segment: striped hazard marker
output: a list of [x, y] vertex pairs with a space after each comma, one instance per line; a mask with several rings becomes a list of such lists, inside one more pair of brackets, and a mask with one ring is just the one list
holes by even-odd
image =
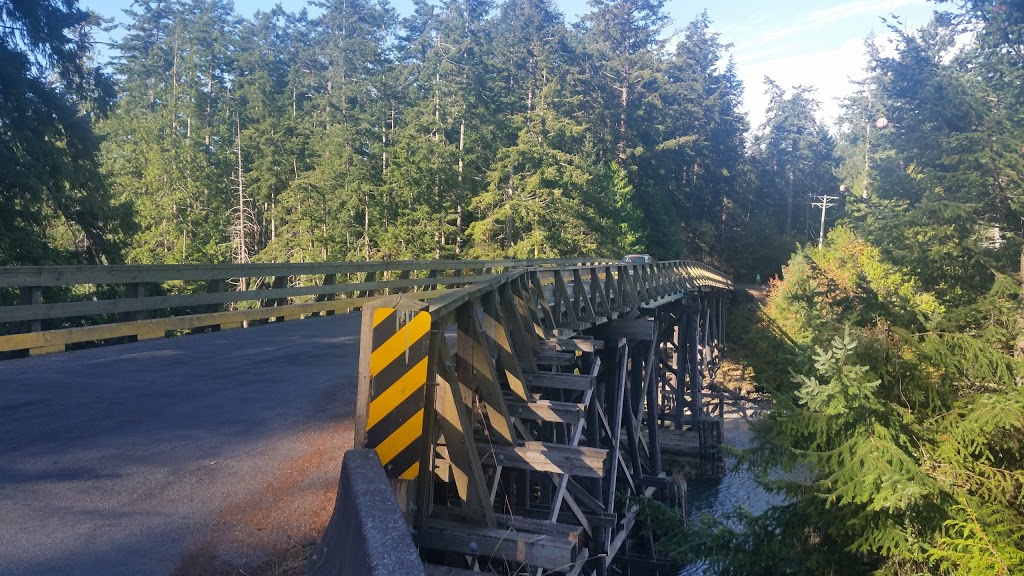
[[376, 450], [389, 478], [411, 480], [418, 476], [421, 456], [424, 449], [423, 432], [425, 389], [428, 367], [428, 353], [431, 318], [428, 312], [413, 313], [387, 308], [379, 308], [373, 311], [372, 350], [370, 360], [370, 399], [367, 418], [365, 447]]

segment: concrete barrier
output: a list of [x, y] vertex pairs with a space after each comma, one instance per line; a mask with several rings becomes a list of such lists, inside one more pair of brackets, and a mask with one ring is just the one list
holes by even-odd
[[349, 450], [344, 454], [337, 498], [331, 519], [307, 567], [309, 576], [423, 576], [425, 572], [403, 516], [376, 452], [371, 450]]

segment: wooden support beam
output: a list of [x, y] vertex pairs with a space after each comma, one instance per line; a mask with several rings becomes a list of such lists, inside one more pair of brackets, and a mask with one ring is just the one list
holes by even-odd
[[[628, 388], [623, 395], [624, 404], [623, 411], [625, 418], [623, 423], [627, 432], [627, 444], [629, 455], [630, 471], [635, 483], [639, 482], [643, 475], [638, 436], [639, 423], [637, 419], [637, 402], [642, 392], [643, 382], [645, 378], [644, 365], [641, 359], [647, 355], [641, 346], [632, 352], [628, 381]], [[646, 344], [650, 349], [652, 344]]]
[[588, 513], [597, 514], [605, 514], [605, 506], [593, 495], [581, 486], [575, 481], [570, 479], [568, 486], [569, 493], [575, 498], [577, 502], [588, 510]]
[[485, 462], [513, 468], [544, 472], [550, 472], [591, 478], [603, 476], [607, 450], [585, 447], [576, 447], [535, 441], [523, 443], [513, 446], [486, 445], [485, 441], [477, 440], [478, 452]]
[[510, 562], [548, 570], [553, 570], [571, 566], [575, 559], [578, 543], [579, 528], [566, 526], [559, 535], [551, 533], [537, 534], [520, 529], [475, 527], [448, 521], [431, 520], [414, 534], [415, 543], [422, 548], [501, 559]]
[[587, 353], [592, 353], [604, 349], [604, 342], [601, 340], [587, 340], [580, 338], [554, 338], [543, 341], [545, 345], [549, 350], [556, 351], [577, 351]]
[[[611, 443], [611, 439], [616, 437], [606, 414], [600, 404], [594, 404], [598, 410], [596, 410], [600, 424], [609, 440]], [[615, 461], [622, 470], [627, 468], [622, 452], [620, 450]], [[630, 484], [634, 493], [636, 492], [633, 479], [631, 475], [625, 475], [625, 477]], [[621, 443], [621, 433], [619, 436], [619, 440]]]
[[[599, 512], [590, 513], [586, 512], [584, 514], [587, 521], [591, 528], [598, 527], [610, 528], [615, 526], [618, 521], [618, 515]], [[539, 520], [547, 522], [550, 516], [550, 511], [542, 509], [517, 510], [521, 518], [522, 517]], [[579, 522], [579, 518], [571, 511], [563, 511], [559, 513], [557, 522], [564, 524], [573, 524]]]
[[612, 318], [613, 311], [608, 299], [606, 290], [607, 276], [603, 283], [599, 275], [600, 268], [592, 268], [590, 271], [590, 295], [594, 305], [594, 311], [596, 315], [607, 318]]
[[[604, 560], [606, 566], [610, 566], [614, 560], [619, 550], [625, 542], [635, 524], [639, 506], [634, 503], [629, 509], [621, 522], [621, 527], [614, 540], [611, 542]], [[643, 496], [648, 497], [654, 494], [656, 487], [649, 487], [644, 490]]]
[[612, 440], [611, 453], [612, 451], [611, 468], [608, 478], [609, 486], [606, 504], [606, 512], [613, 512], [615, 507], [617, 477], [620, 466], [625, 467], [621, 459], [621, 442], [623, 399], [625, 393], [629, 350], [628, 342], [620, 340], [620, 349], [616, 354], [616, 364], [610, 374], [616, 378], [614, 388], [610, 391], [609, 398], [612, 403], [613, 416], [610, 434]]
[[577, 526], [567, 524], [503, 514], [496, 514], [497, 528], [522, 531], [534, 534], [550, 536], [567, 540], [575, 544], [579, 544], [581, 529]]
[[[536, 317], [537, 324], [546, 325], [549, 330], [553, 330], [557, 325], [554, 312], [549, 305], [541, 283], [540, 272], [532, 270], [529, 274], [529, 281], [521, 290], [525, 296], [527, 293], [540, 311], [539, 315], [535, 312], [532, 316]], [[538, 337], [542, 339], [546, 337], [544, 330], [542, 329], [537, 332]]]
[[[555, 304], [554, 308], [556, 327], [568, 327], [574, 329], [579, 327], [580, 321], [575, 310], [560, 270], [554, 270], [553, 272], [555, 283]], [[565, 320], [561, 317], [564, 312]]]
[[539, 371], [535, 373], [529, 373], [525, 374], [526, 381], [532, 386], [537, 386], [569, 390], [584, 391], [592, 389], [593, 387], [594, 378], [588, 375], [569, 374]]
[[532, 322], [523, 313], [520, 299], [516, 297], [512, 287], [506, 284], [499, 289], [499, 313], [504, 319], [511, 345], [520, 364], [520, 371], [531, 372], [538, 370], [535, 355], [539, 345], [537, 336], [526, 329], [528, 322], [532, 329]]
[[[588, 322], [595, 322], [597, 319], [594, 307], [591, 301], [591, 297], [597, 297], [597, 295], [588, 295], [582, 277], [580, 270], [577, 268], [573, 270], [573, 277], [574, 295], [576, 302], [575, 308], [580, 311], [581, 319]], [[593, 271], [590, 276], [593, 278]], [[582, 308], [579, 307], [582, 303]]]
[[645, 318], [633, 319], [617, 318], [601, 324], [589, 330], [594, 337], [603, 340], [616, 340], [620, 338], [643, 341], [653, 341], [655, 337], [655, 328], [653, 320]]
[[[558, 483], [556, 493], [553, 500], [550, 520], [553, 521], [557, 518], [570, 478], [570, 474], [563, 474]], [[569, 441], [569, 445], [574, 447], [578, 446], [581, 438], [583, 428], [582, 421], [577, 421], [573, 428], [571, 439]], [[584, 411], [593, 399], [593, 389], [584, 392], [583, 402], [581, 407]], [[596, 357], [589, 376], [596, 378], [600, 371], [601, 361], [600, 357]]]
[[667, 477], [663, 472], [656, 476], [646, 475], [642, 477], [640, 482], [643, 487], [654, 487], [658, 489], [663, 489], [668, 488], [674, 484], [674, 479]]
[[[700, 456], [700, 450], [698, 436], [695, 425], [692, 430], [661, 430], [659, 434], [659, 447], [663, 453], [674, 456], [689, 457], [696, 458]], [[645, 427], [641, 430], [649, 431], [649, 428]]]
[[635, 282], [629, 266], [624, 265], [619, 267], [618, 276], [619, 292], [622, 297], [622, 306], [625, 308], [635, 308], [639, 307], [641, 303], [639, 299], [637, 286]]
[[446, 444], [453, 479], [460, 498], [466, 504], [466, 513], [469, 518], [487, 526], [496, 526], [496, 519], [488, 496], [488, 492], [473, 432], [473, 422], [471, 416], [472, 403], [467, 405], [465, 392], [462, 385], [447, 367], [451, 360], [447, 352], [447, 345], [442, 342], [439, 357], [436, 362], [436, 376], [438, 384], [435, 391], [438, 429]]
[[[647, 450], [651, 473], [657, 475], [662, 473], [662, 463], [658, 433], [660, 428], [659, 421], [661, 414], [661, 408], [659, 400], [659, 390], [661, 381], [664, 375], [661, 368], [660, 361], [655, 361], [649, 368], [653, 372], [645, 390], [647, 413], [647, 420], [649, 428], [645, 446]], [[657, 352], [661, 346], [662, 341], [660, 335], [658, 340], [652, 343], [652, 352]], [[657, 322], [661, 327], [670, 324], [661, 322], [661, 314], [659, 313]], [[643, 440], [643, 434], [639, 437]]]
[[690, 414], [694, 422], [703, 415], [702, 380], [699, 364], [698, 346], [700, 345], [699, 320], [698, 311], [688, 311], [685, 316], [686, 320], [686, 350], [690, 397]]
[[555, 366], [565, 368], [573, 366], [576, 361], [576, 354], [569, 352], [563, 352], [552, 351], [548, 352], [541, 352], [536, 355], [536, 363], [551, 366]]
[[483, 322], [484, 326], [484, 333], [490, 341], [490, 348], [497, 353], [497, 370], [504, 375], [504, 380], [515, 397], [525, 401], [527, 397], [523, 372], [503, 316], [499, 313], [498, 292], [494, 292], [485, 296], [483, 304], [484, 312]]
[[466, 405], [473, 406], [472, 394], [478, 395], [480, 402], [484, 407], [490, 431], [494, 434], [492, 441], [501, 441], [509, 444], [514, 441], [513, 428], [498, 381], [492, 353], [487, 348], [475, 305], [470, 301], [460, 307], [457, 313], [457, 353], [456, 357], [457, 375]]
[[586, 405], [578, 403], [544, 400], [525, 402], [527, 401], [508, 400], [507, 405], [511, 417], [527, 420], [546, 422], [559, 422], [574, 425], [578, 424], [585, 413]]
[[641, 304], [650, 301], [654, 299], [653, 291], [649, 289], [650, 280], [649, 275], [649, 265], [634, 265], [633, 279], [637, 289], [638, 299]]

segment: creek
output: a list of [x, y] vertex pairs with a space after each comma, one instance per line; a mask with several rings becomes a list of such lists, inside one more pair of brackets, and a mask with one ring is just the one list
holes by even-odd
[[[760, 514], [772, 506], [783, 503], [783, 496], [766, 491], [758, 484], [752, 471], [738, 463], [735, 457], [727, 453], [725, 457], [724, 475], [716, 478], [694, 478], [687, 481], [687, 516], [693, 520], [706, 515], [721, 519], [730, 511], [741, 505], [754, 514]], [[753, 434], [746, 420], [737, 414], [729, 414], [724, 421], [723, 430], [723, 440], [725, 445], [740, 449], [750, 447], [753, 441]], [[714, 572], [703, 562], [685, 567], [679, 576], [714, 576]]]

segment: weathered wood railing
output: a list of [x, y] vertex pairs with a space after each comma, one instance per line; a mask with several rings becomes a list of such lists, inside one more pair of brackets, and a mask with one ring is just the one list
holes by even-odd
[[597, 258], [572, 259], [345, 262], [323, 263], [78, 266], [25, 266], [0, 268], [0, 292], [9, 291], [5, 300], [19, 303], [0, 307], [0, 353], [21, 350], [35, 354], [62, 351], [69, 345], [126, 338], [139, 340], [164, 337], [166, 333], [207, 328], [228, 329], [251, 323], [331, 314], [356, 308], [381, 295], [412, 292], [425, 299], [435, 298], [452, 288], [493, 279], [507, 270], [518, 268], [607, 263], [612, 260]]

